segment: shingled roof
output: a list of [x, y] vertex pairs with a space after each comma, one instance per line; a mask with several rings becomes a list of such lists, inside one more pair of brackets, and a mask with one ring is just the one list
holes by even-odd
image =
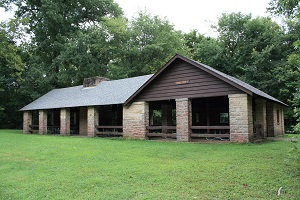
[[49, 92], [21, 109], [20, 111], [37, 110], [47, 109], [64, 108], [100, 105], [105, 105], [122, 104], [135, 92], [149, 79], [153, 76], [149, 75], [110, 81], [104, 81], [94, 87], [88, 87], [78, 86], [59, 89], [55, 89]]

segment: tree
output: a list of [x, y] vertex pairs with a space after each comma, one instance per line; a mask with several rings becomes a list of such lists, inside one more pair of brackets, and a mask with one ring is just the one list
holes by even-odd
[[180, 31], [175, 31], [173, 25], [168, 21], [157, 16], [153, 16], [149, 14], [140, 12], [138, 16], [130, 21], [127, 27], [128, 35], [127, 33], [128, 40], [120, 45], [118, 55], [122, 55], [118, 59], [114, 59], [110, 67], [112, 76], [117, 71], [124, 73], [119, 75], [122, 77], [130, 77], [148, 74], [156, 72], [169, 59], [177, 53], [186, 55], [188, 52], [184, 45], [183, 35]]
[[[4, 0], [1, 5], [7, 8], [13, 4], [17, 6], [17, 10], [15, 15], [16, 19], [26, 27], [28, 32], [31, 37], [31, 42], [32, 58], [30, 61], [28, 71], [30, 77], [28, 77], [38, 89], [38, 91], [42, 91], [47, 92], [50, 88], [64, 87], [74, 82], [68, 82], [64, 75], [64, 70], [69, 69], [70, 67], [68, 60], [61, 60], [67, 56], [77, 56], [71, 54], [75, 47], [71, 44], [87, 42], [95, 42], [84, 38], [84, 34], [90, 30], [92, 26], [95, 26], [105, 18], [110, 18], [118, 16], [122, 14], [122, 12], [118, 5], [111, 0], [85, 0], [69, 1], [41, 0], [37, 1], [29, 0]], [[79, 74], [90, 74], [84, 70], [91, 70], [87, 67], [91, 65], [86, 62], [90, 55], [88, 49], [80, 49], [80, 55], [87, 58], [78, 60], [78, 65], [83, 66], [88, 64], [86, 68], [83, 67], [76, 72]], [[99, 67], [107, 64], [107, 62], [100, 63], [104, 60], [100, 60]], [[95, 69], [95, 64], [92, 68]], [[93, 56], [97, 57], [98, 55]]]
[[298, 0], [271, 0], [269, 4], [271, 6], [268, 8], [269, 12], [270, 12], [274, 14], [282, 14], [288, 17], [296, 17], [300, 18], [300, 1]]
[[300, 72], [300, 50], [299, 52], [300, 44], [299, 36], [300, 26], [300, 1], [298, 0], [288, 1], [290, 0], [272, 0], [269, 5], [271, 6], [267, 9], [274, 14], [282, 15], [288, 18], [286, 21], [288, 29], [287, 30], [288, 39], [287, 41], [290, 45], [294, 47], [294, 51], [289, 51], [289, 53], [287, 61], [283, 68], [277, 76], [284, 80], [284, 84], [286, 88], [284, 92], [288, 97], [289, 102], [292, 104], [294, 112], [294, 119], [290, 118], [293, 122], [296, 121], [297, 123], [294, 127], [293, 131], [296, 133], [300, 133], [300, 117], [299, 119], [300, 113], [300, 84], [299, 80]]
[[[251, 15], [244, 15], [240, 13], [232, 13], [228, 14], [224, 12], [218, 20], [218, 25], [214, 27], [218, 32], [219, 34], [220, 47], [221, 46], [223, 50], [222, 57], [223, 63], [223, 67], [222, 71], [228, 74], [240, 77], [244, 74], [244, 70], [243, 66], [245, 65], [244, 62], [246, 59], [244, 52], [240, 48], [244, 46], [245, 36], [245, 24], [249, 22], [251, 18]], [[250, 54], [245, 54], [248, 56]]]
[[22, 48], [16, 45], [16, 43], [11, 36], [6, 30], [6, 26], [3, 24], [1, 24], [0, 29], [0, 82], [0, 128], [16, 128], [16, 124], [20, 123], [20, 118], [16, 117], [20, 115], [15, 111], [19, 109], [19, 105], [22, 104], [17, 97], [18, 95], [23, 96], [19, 92], [19, 88], [22, 82], [22, 74], [24, 70], [25, 66], [22, 57]]

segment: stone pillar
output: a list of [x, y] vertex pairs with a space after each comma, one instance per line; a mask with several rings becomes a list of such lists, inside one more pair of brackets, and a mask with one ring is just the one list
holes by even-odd
[[79, 135], [87, 135], [87, 108], [85, 107], [80, 107], [79, 120]]
[[31, 130], [30, 125], [32, 125], [32, 112], [30, 111], [24, 111], [23, 114], [23, 133], [31, 133]]
[[233, 95], [228, 95], [229, 99], [229, 105], [230, 127], [230, 140], [233, 142], [248, 142], [252, 141], [253, 135], [253, 123], [252, 102], [252, 98], [246, 94], [231, 94]]
[[98, 125], [99, 118], [98, 109], [99, 108], [93, 107], [92, 106], [87, 108], [87, 135], [91, 137], [94, 137], [95, 135], [96, 130], [95, 126]]
[[123, 136], [129, 138], [136, 138], [145, 139], [148, 131], [147, 132], [146, 126], [149, 126], [149, 104], [146, 102], [134, 102], [129, 106], [123, 107]]
[[60, 134], [63, 135], [67, 136], [70, 135], [70, 109], [68, 108], [62, 108], [60, 111]]
[[39, 110], [39, 134], [47, 134], [47, 111], [45, 110]]
[[268, 102], [268, 123], [268, 128], [270, 128], [270, 130], [268, 130], [268, 136], [272, 137], [273, 136], [279, 136], [284, 134], [284, 114], [282, 106], [280, 104], [273, 102]]
[[[171, 126], [172, 124], [172, 105], [165, 104], [161, 106], [162, 108], [162, 126]], [[167, 132], [171, 131], [170, 129], [169, 131], [166, 129], [162, 129], [162, 133], [169, 133]]]
[[191, 130], [190, 127], [192, 124], [192, 110], [191, 101], [187, 98], [184, 98], [180, 99], [176, 99], [176, 118], [177, 126], [176, 124], [177, 141], [187, 142], [190, 141]]
[[266, 107], [266, 100], [260, 99], [256, 99], [255, 101], [256, 105], [255, 109], [256, 115], [256, 125], [258, 125], [260, 126], [256, 128], [256, 134], [260, 137], [262, 138], [266, 138], [267, 136], [267, 124]]

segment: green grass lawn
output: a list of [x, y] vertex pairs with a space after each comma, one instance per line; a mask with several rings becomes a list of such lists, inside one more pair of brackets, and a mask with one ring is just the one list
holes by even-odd
[[[0, 199], [300, 199], [300, 181], [299, 164], [289, 157], [289, 151], [295, 144], [288, 141], [275, 141], [257, 144], [236, 144], [232, 143], [220, 144], [210, 144], [146, 141], [100, 138], [70, 137], [39, 135], [29, 135], [13, 130], [0, 130]], [[277, 192], [280, 187], [284, 187], [279, 198]]]

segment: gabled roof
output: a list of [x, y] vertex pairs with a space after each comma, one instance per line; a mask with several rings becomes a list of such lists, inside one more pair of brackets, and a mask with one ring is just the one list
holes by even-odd
[[88, 87], [78, 86], [59, 89], [55, 89], [49, 92], [21, 109], [21, 111], [34, 110], [61, 108], [79, 107], [84, 106], [105, 105], [122, 104], [135, 92], [148, 80], [152, 77], [152, 74], [148, 75], [131, 78], [109, 81], [104, 81], [94, 87]]
[[54, 89], [21, 109], [19, 111], [65, 108], [88, 106], [102, 105], [125, 104], [129, 103], [148, 85], [167, 68], [177, 59], [180, 59], [212, 75], [248, 94], [252, 96], [255, 95], [281, 104], [287, 106], [287, 105], [273, 97], [244, 82], [206, 65], [198, 62], [177, 54], [171, 59], [155, 74], [110, 81], [104, 81], [94, 87], [88, 87], [78, 86], [59, 89]]
[[256, 95], [281, 104], [287, 106], [287, 105], [273, 97], [250, 85], [244, 82], [226, 74], [219, 71], [211, 67], [183, 56], [177, 54], [172, 58], [156, 73], [148, 80], [134, 93], [125, 101], [125, 105], [126, 104], [130, 102], [148, 85], [167, 68], [177, 59], [180, 59], [204, 71], [218, 78], [231, 85], [248, 94], [252, 96]]

